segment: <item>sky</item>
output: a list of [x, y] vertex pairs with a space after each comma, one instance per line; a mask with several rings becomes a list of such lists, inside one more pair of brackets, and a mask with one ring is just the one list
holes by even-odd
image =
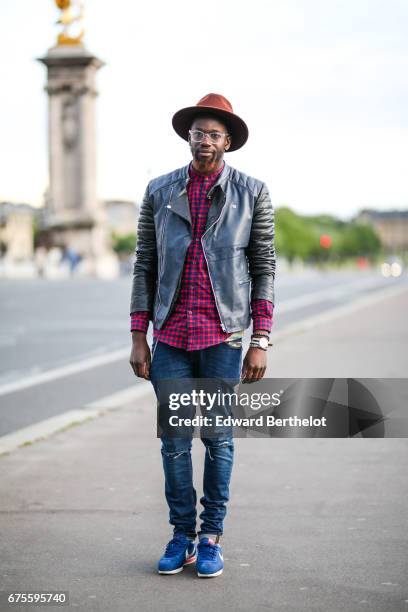
[[[192, 159], [187, 143], [175, 134], [170, 118], [178, 109], [195, 104], [210, 91], [224, 95], [249, 127], [249, 140], [241, 150], [224, 155], [228, 164], [267, 183], [274, 206], [288, 205], [301, 214], [329, 213], [347, 220], [365, 206], [382, 209], [408, 209], [408, 2], [404, 0], [207, 0], [203, 3], [184, 0], [145, 2], [130, 0], [85, 0], [85, 46], [106, 63], [97, 73], [97, 132], [98, 196], [103, 199], [128, 199], [139, 202], [149, 179], [187, 164]], [[59, 12], [52, 0], [2, 0], [0, 7], [0, 137], [0, 200], [41, 205], [48, 180], [46, 67], [36, 60], [54, 46], [59, 27], [55, 25]]]

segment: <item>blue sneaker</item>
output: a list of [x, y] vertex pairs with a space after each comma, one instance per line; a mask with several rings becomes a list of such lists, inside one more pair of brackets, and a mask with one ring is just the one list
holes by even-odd
[[196, 562], [196, 544], [181, 533], [179, 533], [174, 535], [173, 539], [167, 544], [165, 552], [158, 562], [158, 574], [175, 574], [181, 572], [184, 566]]
[[197, 547], [198, 554], [196, 567], [198, 577], [207, 578], [219, 576], [223, 571], [224, 563], [221, 546], [217, 544], [210, 538], [202, 538]]

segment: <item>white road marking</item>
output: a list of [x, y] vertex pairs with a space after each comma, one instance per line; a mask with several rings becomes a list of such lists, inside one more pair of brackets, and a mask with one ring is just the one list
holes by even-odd
[[[95, 418], [114, 408], [119, 408], [153, 391], [150, 382], [145, 381], [90, 403], [80, 410], [72, 410], [11, 433], [0, 438], [0, 454], [14, 450], [22, 444], [43, 438], [74, 422], [82, 422], [90, 418]], [[386, 289], [378, 293], [362, 297], [351, 304], [347, 304], [294, 324], [281, 332], [274, 334], [274, 341], [282, 339], [294, 333], [298, 333], [357, 310], [390, 297], [395, 297], [408, 291], [407, 286], [399, 286]], [[105, 355], [84, 360], [75, 364], [40, 374], [32, 378], [34, 382], [27, 379], [23, 382], [26, 387], [65, 376], [69, 373], [81, 371], [120, 359], [129, 354], [129, 349], [123, 349]], [[10, 388], [13, 384], [0, 387], [0, 395], [6, 386]]]
[[48, 382], [87, 370], [120, 360], [130, 356], [130, 347], [120, 349], [103, 355], [99, 355], [78, 361], [74, 363], [26, 377], [22, 380], [14, 381], [0, 386], [0, 396], [3, 395]]
[[282, 340], [289, 336], [306, 331], [343, 316], [359, 310], [360, 309], [374, 304], [390, 297], [395, 297], [408, 292], [408, 285], [399, 286], [397, 287], [391, 287], [367, 296], [362, 296], [350, 304], [344, 304], [319, 314], [298, 321], [288, 326], [284, 330], [274, 333], [272, 329], [271, 336], [272, 341], [275, 342]]
[[352, 293], [355, 288], [367, 289], [377, 286], [381, 286], [382, 284], [378, 278], [370, 278], [368, 279], [360, 279], [354, 282], [327, 288], [325, 288], [315, 292], [305, 294], [298, 297], [286, 300], [281, 303], [278, 302], [276, 306], [276, 313], [282, 314], [324, 301], [334, 300]]
[[[104, 354], [84, 359], [68, 365], [31, 375], [19, 380], [4, 384], [0, 386], [0, 396], [18, 391], [55, 380], [123, 359], [130, 356], [130, 347]], [[304, 329], [308, 329], [359, 308], [367, 304], [373, 303], [390, 295], [399, 295], [405, 288], [400, 286], [391, 288], [387, 287], [383, 290], [371, 295], [359, 298], [351, 304], [342, 305], [290, 325], [280, 332], [272, 333], [275, 340], [280, 339]], [[371, 279], [360, 280], [333, 288], [320, 291], [284, 301], [276, 305], [276, 313], [286, 313], [321, 301], [335, 298], [348, 293], [355, 286], [365, 288], [377, 285], [378, 281]]]

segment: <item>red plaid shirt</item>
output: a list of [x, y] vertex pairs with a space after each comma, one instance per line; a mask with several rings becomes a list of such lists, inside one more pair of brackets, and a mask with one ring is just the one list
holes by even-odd
[[[222, 331], [220, 321], [212, 289], [201, 241], [201, 237], [204, 232], [211, 200], [206, 197], [208, 191], [216, 181], [223, 168], [208, 176], [198, 174], [190, 163], [189, 172], [190, 180], [187, 186], [187, 191], [191, 214], [192, 226], [192, 240], [187, 250], [182, 276], [179, 294], [172, 311], [161, 330], [154, 329], [154, 337], [172, 346], [190, 351], [202, 349], [225, 341], [232, 334]], [[272, 326], [273, 304], [269, 300], [257, 299], [251, 301], [253, 329], [270, 331]], [[140, 331], [147, 332], [150, 316], [149, 311], [140, 311], [131, 314], [131, 331]]]

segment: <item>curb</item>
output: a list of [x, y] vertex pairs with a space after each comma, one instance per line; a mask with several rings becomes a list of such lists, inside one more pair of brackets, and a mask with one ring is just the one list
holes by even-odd
[[90, 403], [79, 409], [67, 411], [61, 414], [39, 422], [6, 435], [0, 438], [0, 458], [19, 448], [47, 438], [54, 434], [72, 427], [105, 415], [115, 410], [118, 410], [132, 402], [148, 394], [152, 387], [147, 381], [125, 389]]

